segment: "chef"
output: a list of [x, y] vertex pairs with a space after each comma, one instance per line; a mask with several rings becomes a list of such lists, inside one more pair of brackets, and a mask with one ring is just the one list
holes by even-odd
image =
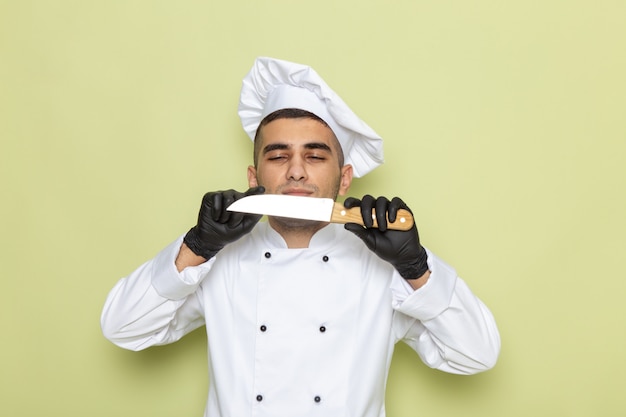
[[[383, 162], [382, 139], [352, 112], [311, 67], [269, 58], [258, 58], [243, 82], [239, 110], [244, 129], [254, 141], [254, 163], [246, 170], [250, 189], [208, 192], [203, 198], [196, 226], [114, 286], [106, 301], [100, 322], [105, 336], [120, 347], [136, 350], [175, 342], [201, 325], [207, 328], [210, 382], [205, 417], [358, 417], [385, 417], [385, 386], [395, 344], [401, 341], [411, 346], [426, 365], [452, 374], [474, 374], [494, 367], [500, 350], [499, 334], [492, 314], [449, 265], [421, 245], [416, 225], [406, 232], [388, 228], [401, 209], [411, 210], [400, 198], [346, 197], [343, 206], [360, 210], [363, 224], [340, 224], [273, 216], [262, 222], [260, 215], [226, 211], [229, 204], [246, 196], [263, 193], [332, 198], [346, 196], [353, 178], [365, 175]], [[373, 228], [372, 214], [379, 224]]]

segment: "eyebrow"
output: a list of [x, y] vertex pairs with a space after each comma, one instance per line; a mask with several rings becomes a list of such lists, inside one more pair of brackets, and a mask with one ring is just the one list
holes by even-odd
[[[317, 149], [324, 150], [332, 154], [332, 150], [327, 144], [318, 142], [311, 142], [304, 145], [305, 149]], [[285, 150], [290, 148], [290, 146], [286, 144], [280, 143], [276, 143], [268, 145], [263, 148], [263, 154], [266, 154], [272, 151], [277, 150]]]
[[330, 147], [326, 144], [324, 143], [312, 142], [314, 143], [309, 143], [305, 144], [305, 148], [308, 149], [318, 149], [327, 151], [330, 153], [332, 153], [332, 151]]

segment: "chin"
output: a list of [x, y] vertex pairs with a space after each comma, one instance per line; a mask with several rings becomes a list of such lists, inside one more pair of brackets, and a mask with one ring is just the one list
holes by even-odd
[[318, 229], [329, 223], [311, 220], [291, 218], [273, 216], [271, 219], [274, 224], [282, 228], [295, 229]]

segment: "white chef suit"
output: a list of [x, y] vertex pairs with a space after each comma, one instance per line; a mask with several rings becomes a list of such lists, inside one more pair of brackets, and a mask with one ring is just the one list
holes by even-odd
[[183, 238], [176, 241], [128, 277], [118, 282], [109, 295], [102, 314], [102, 328], [106, 337], [121, 347], [134, 350], [173, 342], [205, 323], [207, 332], [210, 382], [205, 417], [348, 417], [383, 417], [386, 381], [395, 342], [402, 340], [411, 346], [428, 366], [452, 373], [470, 374], [489, 369], [495, 364], [500, 348], [499, 334], [491, 313], [449, 266], [428, 251], [428, 262], [431, 275], [426, 285], [415, 292], [392, 266], [375, 255], [354, 235], [339, 225], [329, 224], [314, 235], [307, 249], [288, 249], [282, 237], [265, 222], [261, 222], [247, 235], [222, 249], [216, 256], [200, 266], [187, 268], [179, 274], [174, 263]]

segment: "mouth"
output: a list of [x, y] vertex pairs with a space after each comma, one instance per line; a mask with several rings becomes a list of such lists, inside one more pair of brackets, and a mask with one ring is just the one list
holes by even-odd
[[285, 195], [300, 196], [312, 196], [314, 192], [310, 190], [303, 189], [297, 188], [289, 188], [284, 190], [283, 191], [282, 189], [281, 194]]

